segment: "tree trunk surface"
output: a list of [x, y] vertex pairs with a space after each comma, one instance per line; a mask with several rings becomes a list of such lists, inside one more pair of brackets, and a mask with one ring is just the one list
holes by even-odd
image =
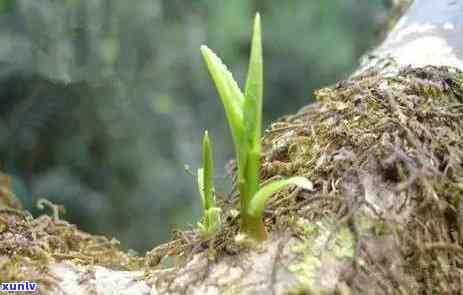
[[349, 79], [314, 92], [318, 101], [270, 125], [264, 136], [263, 180], [294, 175], [304, 175], [314, 183], [315, 190], [311, 192], [292, 188], [277, 194], [269, 201], [266, 223], [270, 236], [264, 243], [256, 245], [237, 235], [239, 222], [231, 210], [237, 204], [236, 200], [224, 201], [224, 228], [212, 241], [200, 241], [195, 232], [181, 232], [171, 241], [154, 249], [141, 258], [119, 251], [115, 242], [83, 233], [58, 218], [39, 217], [35, 219], [13, 209], [1, 211], [0, 222], [0, 281], [38, 281], [43, 294], [463, 294], [463, 227], [461, 198], [463, 194], [463, 82], [463, 0], [415, 0], [380, 46], [365, 56], [357, 71]]

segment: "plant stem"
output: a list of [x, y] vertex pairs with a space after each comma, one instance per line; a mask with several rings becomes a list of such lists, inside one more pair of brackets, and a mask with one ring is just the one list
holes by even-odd
[[264, 225], [263, 220], [260, 216], [256, 217], [251, 215], [247, 212], [245, 212], [244, 215], [241, 215], [241, 232], [245, 234], [251, 238], [252, 239], [258, 241], [262, 241], [266, 240], [268, 235]]
[[259, 184], [260, 180], [260, 141], [257, 149], [253, 148], [247, 155], [246, 165], [243, 172], [245, 180], [240, 188], [241, 200], [241, 230], [245, 233], [258, 240], [262, 237], [266, 237], [264, 226], [261, 219], [252, 217], [249, 213], [249, 205], [252, 199], [259, 190], [260, 186]]

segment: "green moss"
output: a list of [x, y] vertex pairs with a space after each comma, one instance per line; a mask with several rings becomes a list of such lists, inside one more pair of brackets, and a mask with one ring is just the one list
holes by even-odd
[[34, 219], [26, 214], [22, 215], [12, 214], [7, 211], [1, 211], [0, 216], [0, 267], [0, 281], [4, 282], [25, 280], [38, 282], [43, 289], [52, 289], [56, 287], [56, 281], [49, 273], [48, 266], [52, 263], [66, 261], [86, 265], [98, 265], [116, 269], [129, 270], [142, 268], [142, 258], [127, 254], [118, 248], [118, 241], [99, 236], [94, 236], [80, 231], [75, 227], [60, 219], [55, 211], [54, 219], [44, 215]]

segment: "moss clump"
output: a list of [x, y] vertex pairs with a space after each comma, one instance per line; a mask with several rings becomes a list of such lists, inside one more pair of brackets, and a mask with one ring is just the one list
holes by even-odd
[[[405, 68], [392, 75], [384, 75], [373, 69], [361, 75], [315, 92], [318, 103], [308, 106], [295, 115], [286, 116], [269, 127], [263, 139], [264, 151], [261, 175], [263, 182], [284, 176], [304, 175], [314, 183], [315, 192], [307, 192], [297, 189], [280, 192], [269, 200], [265, 222], [268, 229], [289, 229], [312, 248], [327, 234], [334, 245], [319, 248], [338, 260], [326, 272], [337, 268], [338, 288], [349, 288], [354, 294], [367, 286], [371, 290], [425, 294], [429, 290], [436, 292], [461, 292], [462, 284], [457, 284], [463, 263], [461, 202], [463, 174], [463, 75], [458, 69], [442, 67]], [[169, 244], [155, 250], [159, 257], [166, 253], [178, 255], [213, 247], [217, 256], [229, 252], [233, 247], [237, 227], [236, 216], [228, 213], [237, 208], [237, 199], [221, 203], [225, 226], [212, 243], [199, 242], [194, 232], [185, 233]], [[319, 265], [328, 265], [310, 251], [306, 251], [300, 264], [293, 266], [302, 279], [317, 277], [315, 273]]]
[[[278, 193], [269, 200], [265, 219], [266, 227], [272, 230], [290, 230], [302, 240], [301, 247], [305, 249], [300, 263], [292, 266], [302, 280], [316, 278], [321, 265], [330, 265], [320, 260], [323, 251], [338, 261], [325, 271], [337, 270], [337, 287], [357, 294], [365, 288], [391, 293], [427, 294], [431, 289], [436, 293], [457, 293], [463, 291], [459, 276], [463, 263], [463, 222], [461, 218], [463, 181], [463, 73], [454, 68], [429, 66], [424, 68], [404, 68], [392, 74], [385, 75], [373, 68], [360, 75], [315, 92], [318, 103], [306, 107], [296, 114], [284, 117], [272, 124], [265, 133], [261, 175], [263, 182], [292, 175], [304, 175], [314, 183], [315, 191], [310, 193], [296, 188]], [[234, 244], [234, 237], [238, 231], [237, 216], [230, 213], [238, 207], [237, 198], [221, 202], [224, 227], [214, 240], [207, 243], [200, 241], [195, 232], [180, 233], [177, 239], [152, 251], [153, 257], [188, 254], [213, 247], [216, 255], [241, 251]], [[324, 238], [332, 242], [323, 247], [319, 244]], [[230, 171], [236, 173], [236, 168], [232, 163]]]
[[118, 241], [99, 236], [93, 236], [79, 230], [74, 226], [62, 220], [43, 215], [35, 219], [25, 212], [18, 211], [13, 213], [10, 208], [2, 208], [0, 212], [0, 282], [29, 281], [39, 282], [42, 292], [55, 288], [57, 283], [56, 279], [50, 275], [48, 267], [51, 263], [65, 261], [87, 265], [100, 265], [115, 269], [127, 270], [140, 268], [142, 264], [142, 259], [128, 255], [118, 249]]
[[[371, 290], [403, 291], [415, 294], [426, 294], [428, 289], [437, 292], [462, 292], [461, 285], [456, 283], [463, 264], [461, 201], [463, 177], [463, 74], [457, 69], [431, 66], [423, 68], [405, 68], [392, 75], [383, 75], [374, 70], [315, 92], [318, 104], [307, 107], [297, 114], [288, 116], [273, 124], [266, 134], [267, 160], [263, 167], [263, 175], [267, 178], [278, 177], [280, 171], [273, 166], [291, 167], [291, 173], [307, 176], [316, 185], [316, 194], [299, 193], [289, 199], [282, 195], [286, 202], [273, 201], [286, 210], [271, 207], [277, 212], [298, 216], [312, 222], [331, 218], [333, 225], [330, 230], [337, 236], [347, 228], [353, 235], [355, 252], [352, 272], [344, 282], [355, 294], [368, 277]], [[391, 273], [392, 264], [397, 269]]]

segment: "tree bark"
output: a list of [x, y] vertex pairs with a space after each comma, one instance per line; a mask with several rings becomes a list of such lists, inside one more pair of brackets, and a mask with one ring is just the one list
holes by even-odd
[[361, 71], [375, 62], [386, 57], [391, 57], [395, 59], [399, 66], [407, 66], [422, 67], [427, 65], [444, 66], [451, 66], [463, 69], [463, 41], [460, 37], [463, 33], [463, 1], [455, 0], [445, 0], [441, 1], [425, 0], [415, 0], [383, 42], [369, 54], [365, 56], [364, 61], [357, 72]]

